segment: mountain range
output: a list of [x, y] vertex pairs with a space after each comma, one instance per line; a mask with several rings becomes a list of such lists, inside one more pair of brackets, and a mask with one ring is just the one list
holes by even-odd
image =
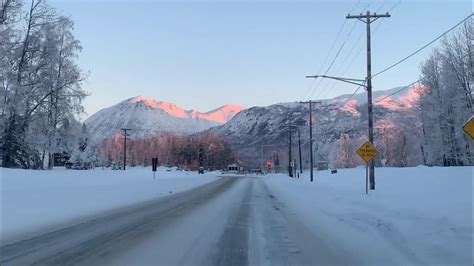
[[[229, 143], [238, 156], [242, 163], [249, 167], [258, 167], [262, 165], [264, 160], [272, 159], [273, 154], [279, 154], [281, 159], [288, 155], [289, 132], [284, 125], [295, 125], [299, 132], [302, 144], [303, 157], [308, 158], [309, 148], [309, 105], [300, 103], [281, 103], [263, 107], [253, 107], [239, 113], [235, 117], [225, 124], [211, 128], [205, 133], [212, 133]], [[367, 94], [363, 92], [355, 95], [344, 95], [331, 99], [323, 100], [313, 106], [313, 136], [314, 140], [315, 160], [328, 160], [334, 150], [334, 143], [341, 138], [341, 134], [346, 134], [352, 139], [367, 140]], [[383, 136], [388, 131], [394, 128], [412, 128], [412, 122], [407, 112], [411, 111], [418, 98], [416, 90], [412, 88], [400, 91], [401, 87], [384, 91], [377, 91], [373, 92], [374, 114], [374, 126], [377, 136]], [[297, 145], [297, 134], [295, 130], [292, 134], [292, 144]], [[303, 160], [303, 165], [307, 168], [308, 162]], [[293, 154], [296, 158], [296, 145]]]
[[[289, 124], [296, 125], [300, 128], [303, 152], [309, 152], [309, 133], [307, 129], [309, 114], [308, 104], [294, 103], [281, 103], [263, 107], [253, 107], [245, 110], [237, 105], [225, 105], [208, 112], [200, 112], [193, 110], [185, 110], [174, 104], [155, 100], [141, 96], [137, 96], [121, 102], [115, 105], [101, 110], [90, 117], [85, 121], [94, 139], [98, 141], [111, 137], [120, 132], [121, 127], [131, 128], [132, 137], [145, 137], [155, 133], [166, 132], [173, 132], [183, 134], [203, 134], [212, 133], [229, 143], [244, 164], [251, 166], [258, 166], [264, 158], [269, 158], [271, 153], [284, 152], [288, 149], [288, 132], [281, 126]], [[330, 151], [324, 151], [325, 147], [329, 150], [342, 133], [346, 134], [355, 139], [364, 137], [367, 132], [367, 97], [365, 92], [353, 95], [343, 95], [330, 99], [323, 100], [313, 107], [315, 146], [325, 159]], [[373, 92], [375, 131], [382, 131], [397, 124], [404, 123], [409, 127], [410, 122], [407, 114], [418, 100], [418, 93], [412, 88], [400, 91], [401, 87], [389, 90]]]
[[174, 104], [162, 101], [158, 101], [142, 96], [136, 96], [109, 107], [101, 110], [89, 117], [85, 122], [95, 140], [99, 141], [103, 139], [112, 137], [116, 134], [120, 132], [121, 128], [130, 128], [134, 137], [145, 137], [153, 133], [166, 132], [173, 132], [183, 134], [194, 133], [208, 129], [214, 126], [222, 125], [231, 119], [244, 108], [236, 105], [225, 105], [207, 112], [201, 112], [193, 110], [186, 110]]

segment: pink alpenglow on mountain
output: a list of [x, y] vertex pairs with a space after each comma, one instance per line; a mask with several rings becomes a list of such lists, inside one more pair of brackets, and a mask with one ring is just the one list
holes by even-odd
[[200, 114], [200, 118], [217, 122], [223, 124], [227, 122], [231, 119], [238, 113], [243, 110], [245, 110], [241, 107], [236, 105], [229, 104], [221, 107], [208, 112], [204, 114]]
[[162, 101], [158, 102], [152, 99], [141, 96], [137, 96], [129, 100], [130, 102], [135, 103], [141, 102], [153, 109], [160, 109], [172, 116], [178, 118], [196, 118], [216, 122], [220, 124], [224, 124], [234, 117], [237, 113], [245, 109], [237, 105], [228, 104], [215, 109], [205, 113], [193, 110], [186, 110], [174, 104]]
[[144, 137], [161, 132], [173, 132], [182, 134], [193, 133], [203, 131], [215, 126], [225, 124], [244, 108], [234, 105], [225, 105], [208, 112], [201, 112], [193, 110], [186, 110], [174, 104], [161, 101], [160, 102], [143, 96], [137, 96], [121, 102], [113, 106], [101, 110], [89, 117], [85, 122], [95, 139], [99, 141], [103, 139], [113, 137], [115, 133], [120, 133], [121, 128], [127, 127], [132, 129], [134, 137]]

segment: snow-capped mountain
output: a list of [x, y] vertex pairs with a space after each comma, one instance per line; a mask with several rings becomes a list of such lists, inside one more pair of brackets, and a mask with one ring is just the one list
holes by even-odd
[[[212, 128], [207, 131], [221, 137], [230, 144], [237, 153], [244, 164], [251, 166], [258, 167], [263, 159], [267, 160], [273, 152], [281, 152], [287, 155], [289, 132], [282, 126], [290, 124], [299, 126], [303, 147], [303, 152], [309, 152], [308, 140], [309, 136], [308, 122], [309, 118], [309, 104], [293, 103], [281, 103], [263, 107], [253, 107], [239, 113], [226, 124]], [[331, 99], [323, 100], [321, 104], [314, 104], [313, 115], [313, 135], [315, 139], [315, 148], [319, 149], [322, 154], [329, 151], [323, 151], [324, 147], [329, 147], [344, 133], [355, 139], [362, 138], [367, 135], [367, 94], [363, 92], [350, 97], [352, 95], [344, 95]], [[409, 124], [411, 118], [406, 114], [418, 100], [418, 95], [413, 88], [405, 90], [391, 96], [394, 92], [398, 92], [400, 87], [384, 91], [375, 91], [373, 95], [375, 130], [382, 131], [396, 124], [404, 123]], [[294, 132], [293, 141], [297, 138]], [[322, 159], [328, 158], [326, 153]]]
[[174, 104], [155, 100], [141, 96], [137, 96], [121, 102], [115, 105], [101, 110], [89, 117], [85, 122], [91, 133], [94, 139], [99, 141], [103, 139], [112, 137], [119, 132], [121, 128], [131, 128], [134, 137], [144, 137], [157, 132], [168, 132], [191, 133], [202, 131], [214, 126], [222, 125], [243, 109], [236, 105], [226, 105], [205, 113], [203, 113], [193, 110], [186, 110]]

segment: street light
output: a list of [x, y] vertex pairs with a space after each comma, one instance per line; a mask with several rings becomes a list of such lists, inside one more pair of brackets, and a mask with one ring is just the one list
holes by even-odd
[[306, 76], [306, 78], [315, 78], [313, 79], [321, 78], [325, 78], [332, 79], [348, 83], [364, 87], [365, 88], [367, 88], [366, 84], [365, 86], [366, 79], [358, 79], [339, 77], [323, 75], [313, 75], [311, 76]]
[[[358, 79], [339, 77], [323, 75], [315, 75], [311, 76], [306, 76], [306, 78], [325, 78], [332, 79], [356, 85], [363, 87], [367, 90], [368, 94], [367, 107], [368, 105], [368, 134], [369, 142], [373, 143], [374, 140], [373, 135], [373, 116], [372, 105], [371, 86], [366, 84], [366, 82], [371, 80], [369, 78], [363, 79], [365, 80]], [[370, 173], [371, 189], [375, 189], [375, 169], [373, 159], [370, 163]]]

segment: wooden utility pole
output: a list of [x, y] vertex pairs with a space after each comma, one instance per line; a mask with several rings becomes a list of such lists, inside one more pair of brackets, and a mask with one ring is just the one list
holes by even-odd
[[128, 128], [122, 128], [121, 130], [123, 131], [124, 139], [124, 151], [123, 149], [124, 155], [123, 153], [124, 160], [123, 164], [124, 164], [123, 170], [126, 170], [126, 147], [127, 135], [128, 133], [126, 132], [132, 130]]
[[[372, 93], [372, 85], [371, 62], [371, 33], [370, 24], [379, 18], [383, 18], [390, 17], [388, 13], [380, 15], [375, 13], [371, 14], [369, 10], [365, 15], [347, 15], [345, 19], [358, 19], [366, 24], [367, 38], [367, 83], [366, 90], [367, 88], [368, 106], [368, 134], [369, 140], [372, 144], [374, 143], [373, 128], [373, 116]], [[369, 164], [370, 172], [369, 170], [370, 178], [370, 189], [375, 191], [375, 167], [373, 159]]]
[[293, 171], [292, 162], [293, 164], [292, 157], [292, 132], [291, 130], [287, 131], [289, 132], [289, 153], [288, 168], [288, 172], [290, 177], [293, 177]]
[[309, 100], [309, 125], [310, 143], [310, 182], [313, 182], [314, 178], [313, 175], [314, 177], [313, 169], [314, 171], [313, 153], [313, 144], [312, 119], [312, 102], [313, 101]]
[[301, 146], [301, 142], [300, 131], [299, 130], [297, 131], [298, 135], [298, 144], [299, 154], [299, 158], [300, 174], [304, 173], [303, 172], [302, 163], [302, 157]]
[[312, 104], [315, 103], [321, 103], [321, 101], [314, 101], [310, 100], [306, 102], [299, 102], [302, 103], [309, 103], [309, 128], [310, 148], [310, 180], [312, 183], [314, 179], [313, 174], [314, 176], [313, 170], [314, 166], [313, 155], [313, 134], [312, 127], [313, 129], [312, 122]]

